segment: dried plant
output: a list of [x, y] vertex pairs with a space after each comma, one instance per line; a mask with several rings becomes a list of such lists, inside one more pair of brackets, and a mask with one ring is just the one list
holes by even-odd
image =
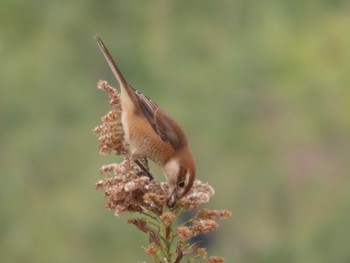
[[[102, 117], [102, 124], [96, 127], [93, 131], [99, 138], [99, 149], [101, 154], [108, 154], [113, 153], [124, 156], [122, 163], [103, 166], [99, 171], [103, 174], [110, 174], [114, 176], [103, 179], [96, 183], [96, 188], [103, 191], [108, 200], [105, 206], [108, 210], [114, 211], [115, 215], [118, 216], [125, 212], [138, 212], [140, 217], [128, 218], [127, 223], [134, 225], [149, 236], [149, 245], [144, 248], [145, 253], [152, 257], [155, 263], [178, 263], [185, 260], [185, 254], [188, 263], [201, 259], [207, 262], [224, 262], [223, 258], [219, 257], [208, 256], [205, 248], [200, 248], [198, 243], [191, 243], [191, 239], [200, 234], [206, 234], [219, 228], [217, 221], [231, 216], [231, 212], [224, 210], [217, 210], [201, 209], [188, 221], [176, 225], [175, 220], [184, 212], [198, 208], [202, 204], [208, 202], [214, 193], [214, 189], [208, 184], [196, 180], [191, 190], [186, 196], [179, 200], [174, 208], [167, 208], [166, 199], [168, 188], [167, 183], [153, 180], [146, 176], [142, 176], [142, 172], [139, 167], [135, 165], [129, 154], [128, 146], [125, 142], [123, 129], [121, 121], [121, 110], [119, 92], [104, 81], [99, 81], [98, 88], [107, 92], [110, 99], [111, 111]], [[148, 160], [142, 160], [146, 166]]]

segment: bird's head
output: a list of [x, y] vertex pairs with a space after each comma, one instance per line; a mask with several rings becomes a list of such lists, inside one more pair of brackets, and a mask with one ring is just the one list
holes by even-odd
[[181, 159], [175, 158], [167, 162], [164, 171], [168, 184], [169, 190], [166, 202], [167, 202], [168, 207], [174, 207], [177, 201], [187, 194], [191, 188], [193, 184], [195, 177], [195, 166], [192, 158]]

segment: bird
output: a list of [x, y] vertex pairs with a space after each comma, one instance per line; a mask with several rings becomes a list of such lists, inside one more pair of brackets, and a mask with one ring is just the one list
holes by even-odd
[[151, 160], [160, 167], [166, 179], [168, 186], [168, 192], [166, 198], [166, 205], [171, 208], [175, 206], [178, 201], [189, 192], [193, 185], [196, 175], [195, 162], [186, 136], [183, 130], [177, 122], [165, 111], [152, 100], [139, 91], [133, 88], [126, 80], [100, 37], [95, 36], [97, 43], [120, 86], [121, 114], [121, 120], [125, 135], [125, 141], [129, 145], [132, 159], [151, 177], [153, 176], [143, 167], [139, 160], [141, 158], [147, 158]]

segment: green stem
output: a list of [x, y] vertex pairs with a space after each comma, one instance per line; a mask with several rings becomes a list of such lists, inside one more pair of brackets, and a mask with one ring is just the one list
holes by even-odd
[[[171, 245], [173, 241], [173, 230], [171, 226], [171, 225], [167, 227], [163, 224], [162, 223], [161, 230], [161, 239], [163, 240], [165, 247], [165, 257], [167, 258], [168, 262], [172, 262], [172, 258]], [[167, 233], [171, 233], [169, 234], [167, 236]]]
[[188, 259], [187, 263], [192, 263], [201, 256], [199, 255], [197, 255]]
[[159, 222], [158, 218], [153, 216], [149, 214], [144, 212], [139, 212], [142, 214], [148, 217], [149, 217], [154, 220], [158, 222]]

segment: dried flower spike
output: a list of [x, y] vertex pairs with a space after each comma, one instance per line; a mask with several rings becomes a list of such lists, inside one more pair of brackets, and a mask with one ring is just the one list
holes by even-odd
[[101, 79], [98, 83], [98, 89], [102, 90], [107, 91], [110, 99], [110, 103], [112, 110], [105, 115], [101, 119], [103, 123], [93, 129], [93, 133], [99, 136], [99, 149], [101, 154], [109, 154], [114, 151], [117, 155], [129, 153], [128, 151], [124, 137], [124, 132], [121, 121], [121, 116], [120, 93], [116, 89], [108, 85], [106, 81], [101, 81]]
[[[219, 257], [208, 257], [206, 250], [202, 248], [196, 250], [198, 243], [191, 243], [191, 238], [200, 234], [204, 234], [216, 230], [219, 226], [217, 220], [231, 217], [231, 212], [224, 210], [216, 210], [202, 209], [197, 212], [195, 216], [185, 223], [177, 223], [177, 220], [183, 212], [195, 209], [201, 205], [208, 202], [215, 192], [209, 184], [196, 180], [191, 189], [184, 197], [177, 202], [176, 206], [171, 209], [166, 204], [169, 186], [166, 182], [159, 182], [142, 175], [140, 168], [135, 166], [124, 139], [124, 133], [121, 121], [120, 95], [117, 90], [110, 86], [104, 81], [98, 82], [98, 88], [107, 92], [110, 99], [111, 110], [102, 119], [102, 124], [96, 127], [93, 131], [99, 138], [99, 149], [101, 154], [109, 154], [113, 152], [124, 157], [121, 162], [102, 166], [100, 170], [101, 174], [109, 174], [113, 176], [98, 181], [95, 185], [96, 189], [102, 190], [107, 200], [105, 207], [114, 212], [116, 216], [126, 213], [138, 213], [144, 217], [128, 218], [127, 223], [134, 225], [149, 236], [149, 245], [144, 250], [156, 263], [181, 263], [186, 255], [194, 254], [188, 262], [194, 262], [200, 258], [212, 263], [225, 262]], [[147, 160], [144, 164], [147, 168]]]

